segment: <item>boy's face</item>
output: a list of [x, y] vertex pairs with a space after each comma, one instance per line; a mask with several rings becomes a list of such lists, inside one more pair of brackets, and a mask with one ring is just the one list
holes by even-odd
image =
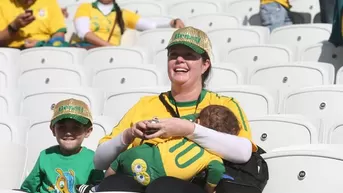
[[62, 151], [62, 153], [68, 153], [72, 154], [78, 152], [84, 139], [88, 137], [92, 131], [92, 127], [88, 128], [86, 128], [81, 124], [74, 120], [70, 119], [63, 119], [65, 120], [58, 121], [51, 129], [53, 133], [53, 134], [56, 138], [58, 143], [59, 144]]

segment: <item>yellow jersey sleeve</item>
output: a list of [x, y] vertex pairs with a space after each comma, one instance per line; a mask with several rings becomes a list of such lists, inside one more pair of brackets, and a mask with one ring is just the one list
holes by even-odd
[[122, 11], [123, 17], [124, 22], [126, 27], [131, 29], [135, 29], [136, 27], [136, 25], [138, 21], [141, 17], [133, 12], [126, 10], [123, 9]]
[[0, 22], [0, 30], [5, 30], [3, 29], [7, 28], [8, 24], [5, 20], [4, 18], [3, 11], [4, 11], [3, 8], [4, 8], [1, 4], [0, 6], [0, 19], [1, 17]]
[[80, 4], [74, 16], [74, 20], [75, 19], [82, 17], [90, 17], [91, 8], [92, 8], [90, 3], [84, 3]]
[[49, 32], [50, 30], [50, 35], [54, 35], [55, 33], [62, 32], [66, 33], [67, 31], [66, 25], [65, 23], [65, 19], [62, 12], [61, 8], [57, 2], [57, 0], [50, 0], [50, 11], [51, 15], [49, 17], [50, 23]]
[[221, 105], [225, 106], [231, 110], [235, 115], [238, 121], [240, 126], [240, 130], [238, 136], [247, 138], [248, 139], [252, 142], [253, 150], [253, 152], [257, 151], [257, 147], [255, 143], [252, 140], [252, 136], [250, 126], [245, 114], [243, 110], [240, 106], [238, 102], [233, 98], [228, 97], [224, 97], [223, 104]]

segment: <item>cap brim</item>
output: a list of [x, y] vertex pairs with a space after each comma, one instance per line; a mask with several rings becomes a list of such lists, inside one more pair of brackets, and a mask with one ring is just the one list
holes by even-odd
[[83, 117], [79, 115], [71, 114], [63, 114], [59, 116], [58, 116], [54, 119], [51, 121], [51, 125], [53, 125], [59, 121], [65, 119], [72, 119], [84, 125], [88, 124], [91, 121], [87, 118]]
[[176, 41], [171, 43], [167, 46], [166, 50], [167, 48], [168, 50], [171, 46], [178, 45], [184, 45], [190, 48], [197, 53], [201, 55], [201, 54], [205, 53], [205, 50], [196, 45], [189, 42], [183, 41]]

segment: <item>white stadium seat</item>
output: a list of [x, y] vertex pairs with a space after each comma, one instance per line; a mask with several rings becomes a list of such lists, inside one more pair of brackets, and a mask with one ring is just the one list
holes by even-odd
[[102, 47], [89, 50], [84, 60], [84, 65], [90, 67], [95, 67], [99, 65], [117, 65], [117, 64], [121, 65], [130, 64], [142, 64], [149, 63], [150, 60], [148, 54], [142, 50], [138, 48], [125, 46], [119, 46], [117, 47]]
[[168, 11], [169, 15], [172, 15], [179, 18], [186, 19], [192, 16], [198, 15], [202, 14], [215, 13], [221, 12], [220, 4], [212, 0], [190, 0], [186, 1], [180, 1], [173, 3], [172, 3], [168, 6], [169, 10]]
[[[0, 116], [0, 132], [1, 130], [0, 139], [0, 144], [5, 143], [15, 143], [25, 145], [27, 130], [27, 129], [30, 125], [30, 121], [27, 118], [23, 117], [13, 116], [9, 116], [3, 115], [5, 116]], [[1, 185], [0, 188], [1, 190]]]
[[[279, 193], [302, 192], [320, 193], [325, 192], [342, 192], [343, 188], [341, 184], [340, 173], [343, 169], [343, 158], [342, 154], [338, 152], [328, 151], [298, 150], [292, 151], [276, 151], [265, 154], [263, 156], [268, 165], [269, 173], [269, 180], [263, 192], [266, 193], [273, 193], [277, 192]], [[323, 176], [330, 176], [329, 179], [323, 179]], [[320, 166], [326, 166], [324, 167], [318, 167]]]
[[316, 86], [298, 89], [284, 95], [280, 111], [280, 113], [289, 114], [299, 114], [307, 117], [309, 120], [314, 121], [322, 120], [324, 130], [330, 128], [340, 120], [343, 112], [343, 101], [341, 100], [343, 96], [343, 86], [338, 86], [329, 85], [327, 86]]
[[19, 69], [17, 65], [11, 64], [13, 65], [9, 65], [1, 63], [0, 64], [0, 89], [9, 88], [13, 88], [15, 87], [17, 82], [18, 74]]
[[24, 50], [20, 53], [19, 64], [19, 65], [36, 64], [48, 64], [46, 65], [53, 64], [82, 64], [84, 58], [87, 52], [85, 49], [77, 48], [69, 48], [47, 47], [40, 47], [38, 48], [33, 48]]
[[254, 142], [267, 152], [271, 151], [277, 148], [290, 146], [291, 145], [316, 144], [318, 143], [318, 130], [311, 122], [307, 121], [304, 117], [300, 116], [290, 115], [278, 115], [270, 115], [259, 117], [249, 119], [250, 126], [252, 130], [252, 137]]
[[220, 56], [224, 56], [226, 55], [228, 50], [232, 49], [233, 47], [240, 46], [255, 44], [263, 44], [267, 42], [269, 34], [268, 29], [263, 27], [259, 27], [255, 26], [256, 27], [252, 27], [230, 28], [225, 28], [210, 30], [208, 33], [209, 38], [211, 39], [212, 45], [218, 52]]
[[343, 65], [342, 67], [338, 69], [338, 71], [336, 75], [336, 84], [342, 85], [343, 83]]
[[121, 3], [119, 3], [120, 8], [129, 10], [141, 16], [163, 15], [166, 14], [166, 10], [165, 6], [161, 3], [157, 1], [137, 0], [132, 0], [128, 1], [124, 1]]
[[329, 144], [342, 144], [343, 146], [343, 126], [342, 121], [336, 121], [339, 122], [335, 124], [331, 127], [326, 129], [323, 137], [324, 143]]
[[89, 74], [84, 67], [78, 65], [62, 64], [64, 63], [56, 65], [34, 64], [21, 65], [20, 73], [18, 81], [18, 86], [22, 88], [26, 88], [33, 87], [35, 88], [40, 87], [55, 87], [53, 88], [62, 87], [85, 87], [89, 86], [90, 82]]
[[243, 84], [244, 82], [244, 78], [243, 74], [238, 67], [237, 69], [234, 64], [230, 64], [224, 63], [226, 64], [217, 64], [212, 66], [211, 72], [205, 84], [207, 88], [211, 89], [212, 88], [218, 88], [235, 85]]
[[112, 66], [114, 65], [108, 66], [97, 66], [97, 68], [94, 68], [94, 72], [92, 82], [92, 87], [97, 88], [115, 89], [118, 90], [133, 88], [146, 87], [153, 87], [162, 84], [162, 77], [159, 71], [157, 70], [155, 65], [120, 65]]
[[210, 14], [205, 14], [193, 16], [189, 18], [186, 22], [187, 27], [188, 26], [192, 26], [196, 28], [200, 29], [204, 31], [208, 31], [213, 29], [224, 28], [236, 28], [241, 26], [241, 22], [239, 18], [233, 15], [225, 13], [208, 13]]
[[222, 51], [220, 57], [220, 61], [226, 62], [230, 62], [239, 64], [245, 67], [253, 67], [256, 65], [284, 63], [292, 62], [294, 60], [294, 56], [292, 51], [286, 47], [281, 45], [276, 45], [262, 44], [260, 45], [248, 45], [238, 46], [228, 50]]
[[54, 105], [60, 101], [70, 98], [73, 98], [84, 101], [90, 108], [93, 116], [100, 115], [102, 111], [104, 95], [100, 90], [87, 88], [82, 88], [48, 88], [26, 89], [24, 90], [20, 110], [20, 115], [28, 117], [32, 120], [38, 120], [51, 118], [52, 116]]
[[20, 98], [21, 100], [22, 95], [21, 91], [16, 89], [0, 89], [0, 117], [8, 115], [14, 116], [19, 114]]
[[243, 23], [241, 24], [245, 25], [249, 25], [251, 23], [249, 22], [251, 17], [259, 13], [260, 7], [260, 2], [255, 0], [236, 0], [234, 1], [229, 1], [227, 4], [227, 6], [225, 12], [236, 16], [241, 18]]
[[143, 32], [141, 32], [135, 45], [141, 47], [150, 49], [149, 50], [149, 52], [153, 53], [159, 50], [166, 48], [173, 33], [173, 32], [177, 30], [174, 28], [159, 28], [161, 29], [157, 29], [147, 30]]
[[1, 176], [0, 174], [0, 189], [19, 189], [24, 178], [25, 162], [26, 162], [27, 150], [25, 146], [23, 145], [18, 144], [14, 143], [5, 143], [0, 145], [0, 155], [1, 153], [2, 157], [0, 160], [0, 170], [2, 174]]
[[17, 64], [17, 60], [20, 53], [20, 51], [19, 49], [7, 48], [0, 48], [0, 64], [5, 65], [7, 65], [12, 66]]
[[274, 114], [276, 109], [276, 103], [274, 99], [274, 93], [261, 87], [255, 86], [239, 85], [241, 86], [233, 86], [221, 88], [214, 88], [210, 90], [213, 91], [221, 95], [229, 97], [233, 97], [240, 105], [246, 114], [248, 119], [252, 117], [262, 116], [270, 114]]
[[309, 62], [293, 62], [295, 63], [290, 63], [270, 65], [263, 65], [250, 68], [250, 72], [248, 76], [248, 84], [254, 85], [258, 85], [263, 86], [268, 88], [277, 89], [280, 91], [285, 92], [295, 89], [311, 86], [325, 85], [329, 85], [334, 83], [335, 74], [333, 65], [327, 63]]
[[305, 15], [305, 19], [306, 18], [306, 14], [309, 14], [310, 16], [310, 20], [308, 21], [305, 20], [305, 22], [310, 23], [314, 23], [315, 16], [320, 12], [320, 4], [318, 0], [296, 0], [292, 2], [291, 3], [291, 11], [294, 12], [300, 13], [301, 15]]

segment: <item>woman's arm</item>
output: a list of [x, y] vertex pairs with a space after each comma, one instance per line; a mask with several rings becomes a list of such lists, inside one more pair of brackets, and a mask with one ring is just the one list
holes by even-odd
[[145, 18], [139, 18], [139, 20], [137, 21], [135, 29], [139, 31], [143, 31], [152, 29], [161, 28], [168, 28], [172, 27], [175, 28], [179, 28], [184, 27], [184, 26], [183, 22], [179, 19], [174, 19], [170, 20], [166, 19], [161, 19], [153, 20]]

